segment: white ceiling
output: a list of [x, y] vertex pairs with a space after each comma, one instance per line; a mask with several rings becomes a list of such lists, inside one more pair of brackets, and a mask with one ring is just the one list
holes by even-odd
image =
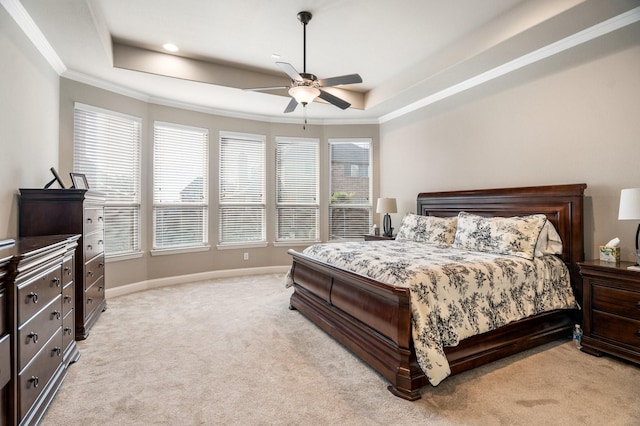
[[[629, 11], [638, 20], [638, 2], [630, 0], [416, 0], [236, 0], [232, 1], [192, 0], [0, 0], [4, 6], [62, 76], [157, 103], [181, 106], [216, 113], [272, 121], [299, 121], [303, 114], [300, 105], [292, 115], [282, 113], [289, 100], [285, 90], [277, 94], [243, 91], [247, 87], [263, 86], [265, 81], [286, 85], [290, 81], [275, 64], [274, 53], [302, 73], [303, 28], [296, 15], [304, 9], [314, 15], [307, 28], [307, 71], [323, 78], [359, 72], [364, 83], [345, 87], [362, 98], [362, 109], [341, 110], [332, 105], [313, 103], [305, 109], [310, 122], [332, 123], [381, 122], [454, 94], [499, 75], [515, 61], [529, 58], [529, 63], [544, 57], [541, 52], [558, 42], [568, 49], [575, 34], [599, 35], [593, 28], [601, 28], [613, 20], [628, 22]], [[130, 56], [119, 66], [148, 70], [144, 72], [114, 66], [114, 44], [127, 46]], [[176, 43], [181, 49], [177, 58], [140, 50], [144, 48], [162, 52], [161, 45], [166, 42]], [[45, 41], [37, 39], [40, 32]]]

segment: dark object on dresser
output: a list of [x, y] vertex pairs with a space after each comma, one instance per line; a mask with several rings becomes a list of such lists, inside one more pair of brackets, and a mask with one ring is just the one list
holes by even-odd
[[626, 269], [634, 263], [629, 262], [611, 263], [598, 260], [580, 262], [580, 272], [583, 278], [583, 324], [582, 351], [598, 356], [604, 352], [640, 364], [640, 272]]
[[13, 246], [0, 249], [0, 424], [37, 424], [50, 404], [66, 375], [68, 366], [79, 358], [79, 352], [74, 337], [74, 255], [80, 235], [51, 235], [53, 236], [19, 238]]
[[104, 241], [104, 212], [105, 196], [97, 191], [78, 189], [20, 189], [19, 236], [34, 236], [71, 233], [82, 234], [76, 251], [75, 288], [76, 312], [75, 335], [76, 340], [87, 339], [90, 330], [106, 307], [104, 270], [105, 272]]
[[[389, 390], [395, 395], [410, 400], [420, 399], [422, 389], [429, 382], [418, 365], [412, 339], [410, 289], [392, 286], [314, 259], [289, 249], [293, 259], [291, 274], [294, 290], [290, 302], [291, 308], [298, 310], [367, 363], [390, 382]], [[417, 200], [417, 214], [449, 217], [465, 211], [485, 216], [518, 216], [539, 213], [545, 214], [558, 230], [564, 244], [562, 259], [568, 266], [576, 299], [581, 300], [581, 283], [577, 262], [583, 261], [583, 195], [586, 184], [429, 193], [419, 193]], [[580, 315], [576, 310], [556, 310], [520, 320], [495, 330], [462, 340], [458, 346], [444, 348], [453, 375], [557, 339], [570, 336], [573, 325]]]

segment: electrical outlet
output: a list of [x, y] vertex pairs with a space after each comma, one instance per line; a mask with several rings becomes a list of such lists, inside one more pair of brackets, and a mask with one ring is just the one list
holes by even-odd
[[245, 252], [243, 256], [243, 260], [245, 260], [245, 261], [249, 260], [249, 253], [247, 253]]

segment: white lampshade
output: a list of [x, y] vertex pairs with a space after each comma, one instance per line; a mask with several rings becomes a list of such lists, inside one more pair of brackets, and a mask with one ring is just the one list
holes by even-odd
[[397, 204], [395, 198], [379, 198], [377, 201], [377, 205], [376, 212], [379, 213], [397, 213]]
[[640, 188], [630, 188], [628, 189], [622, 189], [621, 193], [619, 211], [619, 220], [640, 220]]
[[317, 87], [307, 86], [302, 85], [300, 86], [295, 86], [290, 88], [288, 92], [298, 103], [305, 105], [312, 102], [316, 97], [320, 95], [320, 91]]

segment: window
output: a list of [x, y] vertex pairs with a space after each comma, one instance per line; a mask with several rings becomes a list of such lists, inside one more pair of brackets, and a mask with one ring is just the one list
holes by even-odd
[[308, 139], [276, 138], [276, 241], [318, 241], [319, 235], [319, 141], [315, 139]]
[[153, 184], [153, 249], [160, 250], [200, 247], [207, 246], [208, 240], [208, 130], [205, 129], [155, 121], [154, 125]]
[[140, 173], [141, 122], [140, 118], [77, 103], [74, 108], [74, 139], [73, 168], [74, 172], [85, 174], [90, 188], [106, 194], [105, 215], [105, 256], [130, 255], [140, 252]]
[[371, 139], [329, 139], [330, 159], [330, 192], [331, 196], [329, 204], [329, 240], [357, 238], [369, 232], [372, 217], [371, 184], [370, 168], [371, 160]]
[[265, 192], [265, 136], [221, 132], [220, 140], [219, 238], [220, 245], [244, 245], [257, 243], [266, 245]]

